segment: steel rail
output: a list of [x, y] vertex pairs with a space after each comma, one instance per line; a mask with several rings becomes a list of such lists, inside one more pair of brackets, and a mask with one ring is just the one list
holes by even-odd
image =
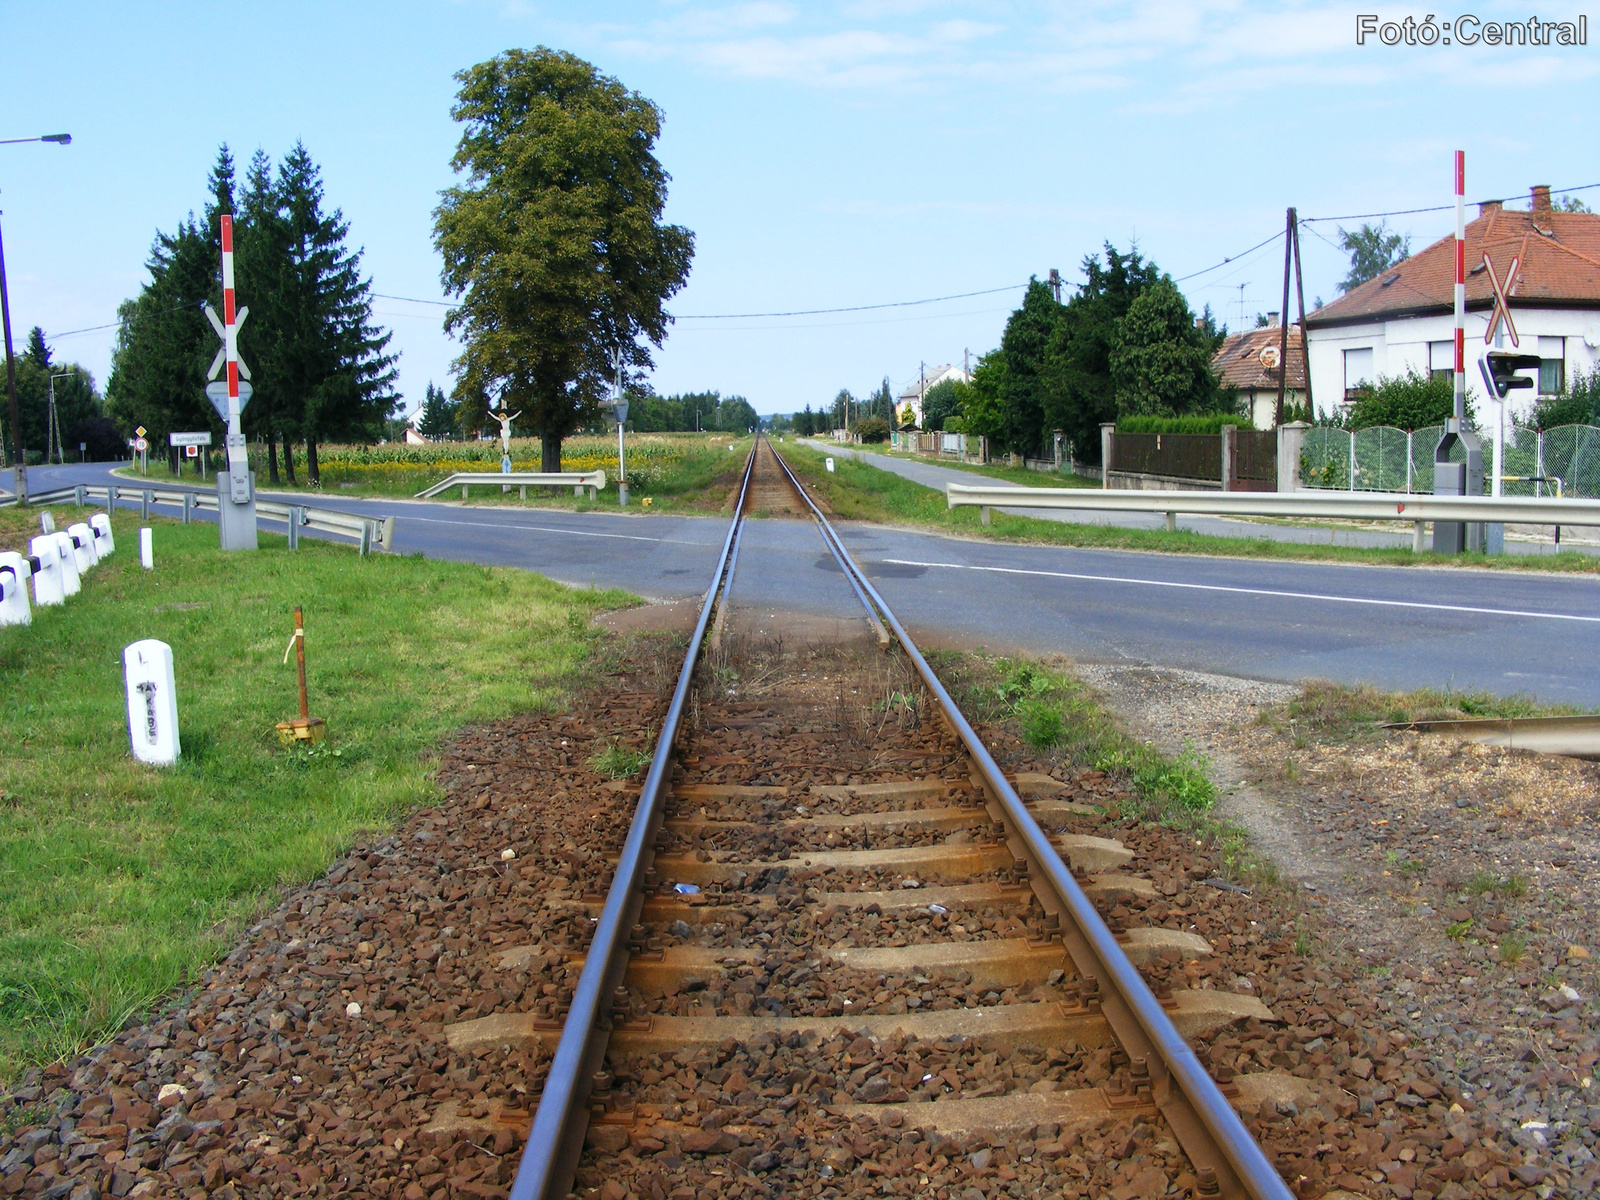
[[744, 504], [754, 471], [755, 452], [753, 447], [742, 478], [739, 498], [702, 606], [618, 863], [577, 984], [510, 1193], [511, 1200], [553, 1200], [569, 1192], [588, 1125], [587, 1105], [594, 1074], [601, 1067], [610, 1030], [604, 1009], [621, 981], [627, 959], [627, 933], [637, 920], [643, 902], [642, 883], [653, 856], [653, 842], [662, 820], [662, 808], [675, 743], [697, 662], [719, 594], [723, 591], [733, 547], [744, 520]]
[[[894, 613], [840, 541], [836, 532], [802, 488], [798, 490], [835, 546], [901, 644], [953, 731], [957, 734], [1000, 810], [998, 814], [1013, 836], [1012, 847], [1030, 864], [1030, 880], [1046, 884], [1033, 890], [1049, 913], [1067, 916], [1061, 927], [1065, 947], [1082, 975], [1095, 978], [1100, 985], [1102, 1010], [1129, 1058], [1143, 1058], [1149, 1069], [1152, 1096], [1196, 1168], [1214, 1170], [1221, 1196], [1257, 1200], [1294, 1200], [1293, 1194], [1156, 999], [1058, 853]], [[798, 489], [798, 480], [778, 455], [783, 470]]]
[[796, 492], [809, 508], [818, 525], [819, 533], [865, 612], [881, 648], [887, 648], [891, 639], [872, 602], [858, 583], [841, 543], [837, 543], [834, 532], [825, 520], [819, 508], [806, 493], [804, 487], [794, 475], [768, 439], [762, 434], [758, 440], [765, 440], [770, 451]]

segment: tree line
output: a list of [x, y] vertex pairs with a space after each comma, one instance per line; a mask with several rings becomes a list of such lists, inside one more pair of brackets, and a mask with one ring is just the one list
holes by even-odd
[[202, 306], [221, 312], [220, 219], [233, 217], [236, 297], [250, 312], [239, 333], [240, 354], [250, 372], [253, 393], [241, 416], [245, 434], [266, 444], [270, 482], [280, 482], [279, 453], [288, 483], [298, 482], [294, 446], [303, 444], [306, 481], [319, 485], [318, 442], [379, 440], [397, 400], [393, 389], [395, 356], [386, 351], [391, 336], [372, 323], [370, 281], [361, 274], [361, 252], [348, 246], [349, 225], [339, 209], [327, 206], [320, 170], [298, 141], [276, 168], [263, 150], [255, 152], [240, 187], [229, 147], [222, 145], [208, 181], [208, 198], [198, 218], [192, 212], [171, 232], [157, 232], [147, 265], [150, 277], [137, 296], [123, 303], [107, 393], [107, 412], [126, 432], [144, 425], [152, 442], [165, 443], [168, 432], [209, 430], [220, 444], [226, 423], [206, 397], [207, 370], [220, 343]]
[[[930, 389], [924, 399], [923, 428], [959, 430], [984, 435], [996, 450], [1032, 454], [1051, 447], [1055, 430], [1063, 430], [1079, 459], [1098, 460], [1101, 423], [1132, 415], [1178, 415], [1237, 411], [1237, 398], [1223, 386], [1210, 361], [1227, 334], [1207, 308], [1197, 317], [1172, 279], [1134, 249], [1124, 254], [1107, 242], [1103, 256], [1087, 256], [1082, 263], [1084, 282], [1065, 303], [1056, 300], [1048, 284], [1031, 279], [1021, 306], [1008, 317], [1000, 346], [979, 358], [970, 384], [949, 379]], [[809, 407], [791, 418], [795, 428], [821, 432], [843, 424], [832, 416], [838, 400], [822, 421]], [[903, 422], [905, 414], [895, 414], [887, 380], [875, 395], [870, 415]]]
[[[717, 390], [660, 396], [644, 381], [630, 383], [624, 391], [629, 403], [627, 427], [632, 432], [666, 432], [715, 431], [744, 433], [761, 423], [752, 405], [743, 396], [721, 396]], [[430, 382], [416, 424], [418, 432], [429, 439], [444, 440], [460, 437], [475, 438], [488, 421], [487, 412], [461, 403]], [[595, 433], [611, 427], [598, 410], [584, 427]]]
[[[14, 357], [15, 382], [23, 441], [30, 464], [51, 461], [107, 461], [127, 457], [125, 437], [105, 414], [104, 401], [89, 370], [73, 362], [57, 362], [41, 327], [34, 326], [29, 333], [22, 353]], [[53, 429], [50, 416], [52, 384], [55, 414]], [[12, 444], [8, 431], [4, 441], [8, 451]], [[2, 409], [5, 418], [8, 423], [9, 409]]]

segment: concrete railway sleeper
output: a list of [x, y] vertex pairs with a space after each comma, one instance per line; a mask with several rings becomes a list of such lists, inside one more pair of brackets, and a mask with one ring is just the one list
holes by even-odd
[[[1210, 954], [1204, 938], [1180, 930], [1136, 927], [1124, 916], [1158, 893], [1131, 848], [1088, 832], [1095, 816], [1049, 776], [1006, 777], [888, 607], [771, 445], [758, 438], [625, 844], [615, 859], [605, 902], [584, 902], [595, 929], [572, 994], [533, 1012], [494, 1014], [448, 1028], [453, 1049], [542, 1048], [553, 1055], [511, 1196], [520, 1200], [599, 1192], [604, 1200], [712, 1195], [744, 1178], [762, 1195], [928, 1194], [929, 1168], [960, 1158], [997, 1189], [1021, 1179], [1014, 1164], [1127, 1157], [1129, 1146], [1103, 1146], [1103, 1131], [1122, 1117], [1143, 1120], [1145, 1167], [1131, 1194], [1288, 1198], [1291, 1193], [1228, 1101], [1248, 1079], [1213, 1081], [1190, 1046], [1241, 1021], [1273, 1019], [1257, 997], [1146, 984], [1139, 967]], [[870, 616], [899, 643], [889, 662], [851, 667], [847, 655], [752, 693], [696, 678], [702, 643], [730, 579], [746, 511], [777, 511], [782, 487], [817, 527]], [[899, 673], [882, 706], [893, 736], [868, 739], [839, 716], [835, 698], [875, 670]], [[494, 1109], [463, 1123], [525, 1127], [526, 1111]], [[1001, 1194], [972, 1186], [949, 1195]]]

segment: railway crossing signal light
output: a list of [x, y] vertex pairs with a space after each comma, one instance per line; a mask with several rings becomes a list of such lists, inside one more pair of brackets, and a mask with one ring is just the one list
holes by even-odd
[[1491, 351], [1485, 355], [1483, 366], [1485, 382], [1497, 398], [1504, 399], [1510, 390], [1520, 388], [1532, 388], [1534, 380], [1518, 372], [1540, 368], [1540, 358], [1536, 355]]

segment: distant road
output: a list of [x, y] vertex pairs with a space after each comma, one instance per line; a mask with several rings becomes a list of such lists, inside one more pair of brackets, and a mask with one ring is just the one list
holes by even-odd
[[[841, 536], [915, 635], [928, 644], [1067, 655], [1081, 660], [1147, 663], [1286, 682], [1317, 678], [1400, 690], [1423, 686], [1533, 695], [1544, 700], [1600, 709], [1600, 578], [1441, 567], [1380, 567], [1076, 549], [965, 539], [860, 523], [836, 522]], [[449, 503], [350, 499], [330, 494], [318, 502], [347, 512], [396, 516], [396, 552], [534, 570], [575, 586], [621, 587], [652, 599], [668, 600], [703, 594], [726, 526], [722, 518], [458, 506]], [[740, 604], [850, 618], [854, 605], [809, 521], [771, 519], [748, 525], [733, 595]], [[92, 466], [30, 470], [33, 488], [107, 480], [109, 468]]]

